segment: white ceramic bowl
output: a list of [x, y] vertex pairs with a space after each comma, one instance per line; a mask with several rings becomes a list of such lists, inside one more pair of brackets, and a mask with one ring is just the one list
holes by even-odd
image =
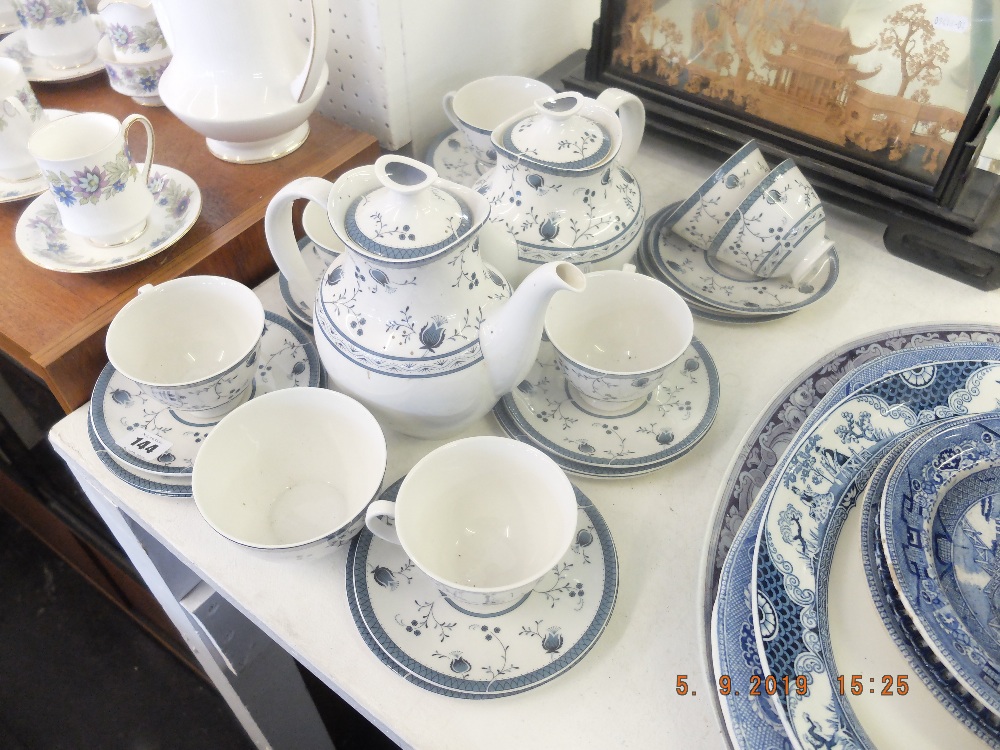
[[[441, 591], [454, 602], [469, 607], [495, 608], [516, 603], [528, 594], [541, 577], [550, 571], [568, 550], [576, 529], [577, 509], [574, 489], [564, 473], [551, 459], [536, 448], [504, 437], [478, 436], [450, 442], [432, 451], [413, 467], [399, 488], [396, 502], [376, 501], [368, 508], [368, 528], [381, 537], [401, 545], [414, 564], [435, 581]], [[380, 518], [386, 516], [394, 517], [395, 525], [388, 528]]]
[[648, 396], [662, 381], [669, 365], [687, 349], [693, 336], [693, 316], [686, 302], [666, 284], [630, 270], [587, 273], [587, 287], [577, 295], [558, 295], [550, 302], [545, 319], [545, 332], [557, 353], [560, 364], [576, 398], [591, 410], [606, 414], [617, 414], [634, 407]]
[[264, 551], [271, 557], [311, 558], [345, 544], [364, 526], [365, 509], [378, 491], [384, 476], [387, 455], [384, 435], [376, 419], [364, 406], [346, 395], [322, 388], [292, 388], [265, 394], [238, 407], [215, 426], [196, 456], [192, 477], [193, 494], [198, 508], [208, 523], [223, 536], [246, 547]]
[[223, 277], [193, 276], [171, 280], [159, 285], [142, 287], [138, 296], [123, 307], [111, 323], [105, 340], [109, 360], [118, 371], [135, 382], [145, 394], [166, 405], [204, 420], [221, 417], [248, 397], [265, 319], [263, 306], [255, 294], [243, 284]]

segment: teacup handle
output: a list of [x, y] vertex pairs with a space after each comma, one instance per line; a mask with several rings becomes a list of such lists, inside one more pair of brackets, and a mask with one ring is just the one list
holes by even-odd
[[640, 99], [630, 92], [615, 88], [608, 88], [599, 95], [596, 101], [600, 104], [618, 113], [622, 128], [622, 140], [617, 159], [618, 163], [624, 166], [628, 166], [638, 152], [645, 126], [645, 108]]
[[154, 134], [151, 122], [144, 115], [138, 114], [131, 114], [122, 121], [122, 131], [126, 149], [128, 148], [128, 132], [130, 127], [137, 122], [143, 126], [147, 133], [146, 155], [140, 173], [144, 181], [148, 181], [149, 174], [154, 151]]
[[387, 519], [395, 519], [396, 503], [385, 500], [376, 500], [370, 503], [366, 511], [365, 524], [373, 534], [386, 541], [400, 546], [399, 539], [394, 527], [388, 523]]
[[14, 94], [5, 98], [2, 105], [5, 114], [11, 117], [15, 117], [22, 118], [29, 134], [35, 126], [35, 124], [25, 106]]
[[312, 301], [316, 295], [316, 282], [306, 265], [295, 239], [292, 218], [293, 202], [298, 199], [310, 200], [320, 205], [326, 213], [334, 185], [330, 181], [316, 177], [302, 177], [293, 181], [281, 189], [269, 203], [265, 215], [264, 224], [266, 241], [277, 266], [288, 282], [293, 295], [298, 299]]
[[442, 105], [445, 113], [450, 122], [461, 132], [462, 128], [461, 122], [455, 112], [453, 102], [456, 95], [456, 91], [450, 91], [445, 94], [442, 101]]

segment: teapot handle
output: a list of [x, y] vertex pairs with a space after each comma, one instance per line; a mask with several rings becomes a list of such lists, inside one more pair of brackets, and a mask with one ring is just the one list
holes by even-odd
[[310, 11], [309, 25], [310, 29], [308, 37], [309, 43], [305, 66], [292, 83], [292, 96], [299, 104], [313, 94], [322, 75], [326, 59], [327, 47], [330, 34], [326, 24], [330, 16], [328, 0], [312, 0], [308, 3]]
[[276, 264], [289, 283], [290, 289], [297, 298], [312, 301], [316, 295], [315, 282], [307, 267], [295, 240], [292, 221], [292, 210], [295, 199], [305, 199], [318, 203], [327, 211], [333, 184], [325, 179], [314, 177], [302, 177], [281, 188], [268, 205], [264, 218], [265, 238]]
[[618, 153], [618, 162], [624, 166], [628, 167], [638, 151], [645, 128], [645, 108], [640, 99], [633, 94], [617, 88], [608, 88], [599, 95], [596, 101], [600, 104], [618, 113], [622, 128], [622, 143]]

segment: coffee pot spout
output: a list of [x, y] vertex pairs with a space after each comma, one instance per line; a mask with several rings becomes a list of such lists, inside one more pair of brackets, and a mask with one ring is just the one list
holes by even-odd
[[538, 268], [526, 277], [503, 307], [491, 313], [480, 329], [481, 348], [495, 397], [500, 397], [511, 390], [526, 377], [536, 359], [541, 340], [546, 309], [553, 295], [562, 291], [581, 292], [586, 286], [585, 276], [576, 266], [567, 262], [550, 262]]

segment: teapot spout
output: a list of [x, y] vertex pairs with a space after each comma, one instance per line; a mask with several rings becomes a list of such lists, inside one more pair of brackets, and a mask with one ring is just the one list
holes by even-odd
[[536, 359], [541, 340], [546, 309], [552, 296], [561, 291], [581, 292], [587, 284], [584, 275], [576, 266], [563, 261], [548, 263], [536, 269], [520, 284], [510, 299], [498, 310], [491, 313], [480, 329], [480, 343], [495, 397], [499, 398], [511, 390], [526, 377]]

